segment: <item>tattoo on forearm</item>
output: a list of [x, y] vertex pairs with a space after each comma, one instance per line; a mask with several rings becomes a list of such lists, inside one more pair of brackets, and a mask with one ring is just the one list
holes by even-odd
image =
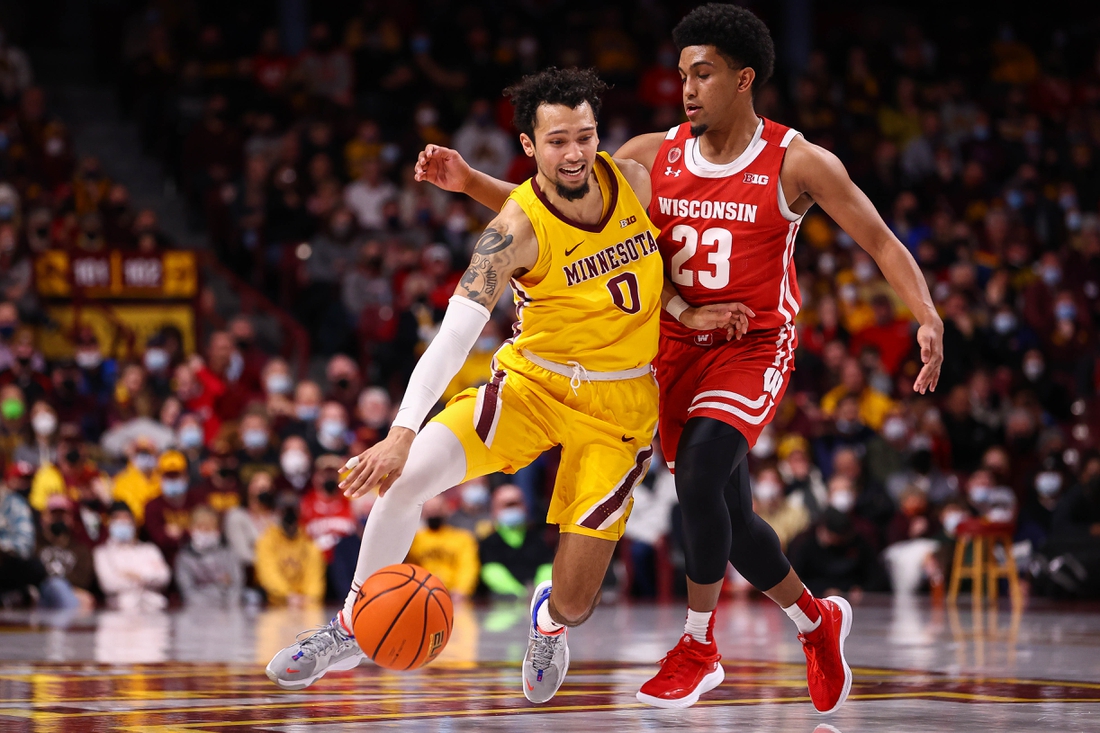
[[514, 237], [510, 234], [503, 234], [495, 228], [491, 227], [486, 229], [475, 246], [475, 255], [490, 255], [502, 251], [511, 245]]

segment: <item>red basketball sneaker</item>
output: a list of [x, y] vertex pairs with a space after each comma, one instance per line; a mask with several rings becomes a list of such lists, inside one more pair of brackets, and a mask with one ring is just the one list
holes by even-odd
[[817, 711], [823, 714], [831, 713], [838, 709], [848, 697], [852, 683], [852, 673], [844, 657], [844, 643], [851, 629], [853, 615], [850, 604], [842, 597], [832, 596], [825, 599], [814, 599], [822, 619], [816, 630], [797, 636], [802, 643], [807, 662], [807, 680], [811, 699]]
[[696, 703], [701, 695], [717, 687], [724, 679], [724, 672], [712, 633], [714, 619], [713, 615], [707, 633], [709, 644], [698, 643], [690, 634], [685, 633], [674, 648], [659, 662], [661, 670], [643, 685], [636, 696], [639, 701], [661, 708], [686, 708]]

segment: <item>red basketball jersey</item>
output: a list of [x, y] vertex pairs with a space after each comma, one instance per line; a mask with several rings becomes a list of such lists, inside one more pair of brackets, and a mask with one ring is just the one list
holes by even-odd
[[[757, 314], [750, 321], [750, 331], [777, 331], [792, 323], [802, 304], [792, 256], [795, 238], [802, 217], [791, 212], [781, 191], [780, 172], [787, 146], [799, 132], [763, 118], [746, 150], [730, 164], [718, 165], [704, 159], [687, 122], [671, 129], [661, 147], [651, 171], [653, 196], [649, 209], [650, 218], [661, 230], [658, 242], [665, 268], [683, 298], [693, 306], [735, 301], [744, 303]], [[723, 332], [701, 332], [689, 329], [662, 312], [662, 335], [703, 345], [726, 339]]]

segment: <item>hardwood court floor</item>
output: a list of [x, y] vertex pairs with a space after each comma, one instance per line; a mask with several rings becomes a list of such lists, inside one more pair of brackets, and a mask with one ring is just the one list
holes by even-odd
[[570, 639], [572, 666], [560, 693], [547, 705], [533, 706], [522, 697], [517, 667], [526, 645], [526, 604], [458, 608], [452, 641], [437, 662], [416, 673], [392, 673], [368, 664], [349, 672], [333, 673], [303, 692], [281, 692], [266, 679], [262, 669], [272, 654], [298, 632], [328, 619], [325, 611], [185, 611], [137, 616], [107, 612], [80, 618], [24, 613], [0, 615], [0, 731], [73, 733], [123, 731], [160, 733], [254, 731], [297, 733], [381, 730], [509, 731], [540, 730], [633, 732], [637, 730], [853, 732], [860, 731], [1100, 731], [1100, 612], [1093, 608], [1034, 605], [1018, 615], [1007, 610], [933, 609], [921, 600], [907, 605], [876, 597], [856, 606], [856, 622], [846, 652], [855, 674], [850, 700], [835, 716], [818, 716], [807, 700], [801, 648], [789, 619], [765, 601], [740, 601], [721, 606], [716, 631], [727, 675], [725, 683], [688, 711], [657, 710], [637, 703], [633, 695], [681, 632], [683, 607], [643, 605], [602, 606]]

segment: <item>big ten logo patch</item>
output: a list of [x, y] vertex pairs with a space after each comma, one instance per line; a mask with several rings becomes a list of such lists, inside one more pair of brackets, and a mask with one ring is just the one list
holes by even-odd
[[767, 185], [769, 181], [769, 176], [767, 175], [750, 173], [745, 173], [743, 181], [745, 183], [763, 185]]
[[439, 631], [432, 634], [429, 645], [428, 655], [427, 657], [429, 660], [433, 658], [441, 651], [444, 644], [445, 631]]
[[632, 215], [628, 218], [622, 219], [620, 221], [620, 227], [624, 228], [637, 221], [637, 217]]

